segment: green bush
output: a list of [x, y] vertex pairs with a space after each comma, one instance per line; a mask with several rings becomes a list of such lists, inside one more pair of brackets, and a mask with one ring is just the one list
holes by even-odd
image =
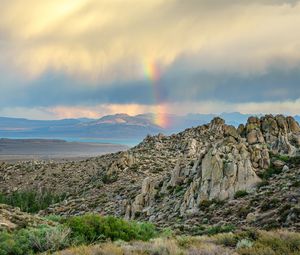
[[62, 249], [68, 247], [71, 243], [69, 238], [70, 230], [62, 225], [56, 227], [42, 226], [35, 228], [22, 229], [11, 233], [5, 232], [0, 232], [0, 255], [26, 255], [33, 254], [41, 252], [50, 251], [54, 251]]
[[237, 191], [234, 195], [234, 197], [235, 199], [247, 196], [248, 194], [249, 193], [245, 190], [241, 190]]
[[222, 226], [214, 226], [207, 228], [204, 230], [203, 230], [201, 234], [204, 235], [211, 235], [209, 236], [215, 235], [221, 233], [227, 233], [235, 231], [235, 226], [231, 225], [224, 225]]
[[292, 164], [296, 165], [300, 165], [300, 156], [296, 156], [294, 157], [290, 157], [289, 159], [289, 163]]
[[105, 239], [116, 240], [120, 239], [125, 241], [136, 240], [142, 240], [146, 241], [156, 236], [156, 232], [155, 228], [152, 224], [148, 223], [140, 223], [132, 221], [126, 221], [120, 218], [112, 217], [113, 216], [103, 217], [98, 215], [90, 214], [88, 215], [72, 217], [66, 220], [66, 225], [71, 228], [72, 234], [72, 238], [79, 243], [92, 243], [96, 241]]
[[269, 185], [269, 181], [265, 180], [262, 180], [261, 182], [257, 184], [257, 189], [260, 189], [261, 188]]
[[113, 241], [118, 240], [130, 241], [131, 240], [141, 240], [146, 241], [157, 236], [157, 233], [154, 226], [149, 223], [140, 223], [133, 221], [126, 221], [122, 219], [114, 217], [103, 217], [93, 214], [81, 216], [73, 217], [66, 219], [60, 219], [63, 223], [56, 226], [41, 225], [36, 228], [26, 228], [15, 231], [11, 233], [4, 231], [0, 232], [0, 255], [28, 255], [45, 252], [54, 252], [71, 246], [81, 244], [90, 244], [97, 241], [109, 239]]
[[60, 201], [64, 200], [66, 196], [64, 195], [54, 195], [49, 192], [43, 191], [44, 192], [28, 191], [17, 191], [10, 194], [6, 194], [0, 193], [0, 203], [5, 204], [7, 204], [15, 207], [19, 207], [22, 211], [31, 213], [35, 213], [41, 210], [46, 209], [49, 205], [60, 202]]
[[118, 176], [117, 174], [113, 174], [109, 175], [110, 174], [104, 174], [102, 177], [102, 182], [105, 184], [110, 184], [116, 182], [118, 180]]
[[268, 180], [269, 179], [274, 175], [280, 174], [282, 171], [282, 169], [277, 169], [272, 166], [271, 165], [268, 169], [258, 174], [258, 176], [264, 180]]
[[276, 155], [275, 157], [279, 160], [280, 160], [287, 163], [290, 161], [290, 157], [287, 155]]

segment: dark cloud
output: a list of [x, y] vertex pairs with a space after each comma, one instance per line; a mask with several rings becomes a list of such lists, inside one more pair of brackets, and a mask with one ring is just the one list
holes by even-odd
[[[250, 75], [246, 75], [227, 73], [212, 73], [192, 70], [190, 72], [184, 68], [181, 70], [169, 70], [162, 78], [156, 86], [156, 91], [159, 95], [159, 99], [164, 102], [195, 102], [211, 100], [233, 103], [276, 101], [294, 100], [300, 98], [300, 69], [286, 70], [272, 69], [263, 74]], [[31, 107], [63, 105], [92, 105], [104, 103], [119, 104], [137, 103], [140, 104], [155, 104], [158, 97], [154, 98], [153, 84], [149, 81], [143, 80], [140, 81], [94, 85], [76, 81], [71, 79], [64, 75], [53, 73], [49, 73], [30, 84], [23, 85], [21, 89], [17, 90], [12, 86], [6, 86], [2, 91], [0, 98], [0, 106], [14, 106]]]

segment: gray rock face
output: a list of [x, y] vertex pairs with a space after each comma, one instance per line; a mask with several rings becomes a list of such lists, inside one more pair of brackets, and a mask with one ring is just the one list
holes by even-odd
[[128, 219], [129, 217], [134, 219], [136, 214], [139, 213], [141, 213], [144, 209], [146, 207], [150, 207], [152, 204], [154, 197], [156, 193], [155, 187], [154, 186], [154, 182], [150, 179], [152, 178], [146, 177], [148, 178], [145, 178], [142, 184], [142, 189], [140, 194], [136, 196], [134, 201], [132, 204], [130, 211], [129, 210], [130, 215], [126, 215]]
[[[182, 197], [177, 199], [174, 210], [182, 216], [199, 211], [200, 205], [202, 201], [211, 200], [219, 200], [232, 199], [237, 191], [243, 190], [251, 192], [256, 185], [261, 181], [257, 174], [261, 171], [270, 167], [270, 160], [269, 151], [291, 155], [297, 154], [298, 143], [292, 146], [292, 141], [298, 141], [300, 133], [299, 125], [293, 118], [289, 117], [267, 115], [260, 119], [256, 117], [250, 117], [246, 125], [240, 125], [237, 130], [232, 126], [227, 126], [222, 119], [218, 118], [213, 119], [211, 123], [203, 129], [199, 130], [197, 139], [195, 135], [195, 130], [187, 130], [185, 134], [189, 137], [182, 155], [171, 172], [162, 177], [164, 181], [161, 190], [156, 190], [157, 193], [162, 195], [175, 188], [186, 187]], [[142, 196], [143, 192], [136, 197], [136, 201], [132, 204], [134, 209]], [[159, 211], [160, 205], [153, 203], [154, 211]], [[138, 209], [149, 205], [147, 204]], [[191, 159], [193, 160], [191, 168]]]

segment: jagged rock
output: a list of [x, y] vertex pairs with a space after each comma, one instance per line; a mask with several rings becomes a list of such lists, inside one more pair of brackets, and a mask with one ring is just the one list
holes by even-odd
[[169, 186], [175, 187], [177, 185], [181, 184], [183, 180], [182, 181], [181, 174], [180, 162], [179, 160], [175, 167], [171, 173], [171, 177], [170, 181], [168, 185]]
[[237, 139], [238, 139], [239, 135], [239, 133], [235, 128], [234, 126], [225, 126], [224, 131], [225, 131], [225, 135], [228, 135], [233, 137]]
[[275, 168], [278, 169], [282, 169], [284, 166], [285, 164], [286, 163], [280, 160], [274, 160], [272, 163]]
[[264, 139], [262, 134], [260, 130], [251, 130], [247, 135], [247, 140], [250, 145], [258, 143], [264, 143]]
[[132, 204], [131, 211], [130, 216], [131, 214], [131, 218], [134, 218], [136, 214], [142, 212], [143, 209], [148, 206], [151, 206], [151, 204], [156, 193], [155, 186], [155, 184], [152, 179], [148, 177], [146, 178], [145, 178], [142, 184], [142, 187], [141, 194], [140, 194], [136, 196], [134, 201]]
[[290, 168], [286, 165], [283, 165], [285, 166], [281, 169], [284, 171], [288, 171], [289, 169]]

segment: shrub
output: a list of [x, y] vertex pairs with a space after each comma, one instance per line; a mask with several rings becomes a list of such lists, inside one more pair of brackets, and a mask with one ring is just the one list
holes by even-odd
[[118, 175], [116, 174], [109, 174], [111, 175], [107, 174], [104, 174], [102, 177], [102, 182], [105, 184], [110, 184], [116, 182], [118, 179]]
[[237, 191], [234, 195], [234, 197], [235, 199], [247, 196], [248, 194], [249, 193], [245, 190], [241, 190]]
[[66, 218], [64, 217], [59, 215], [51, 214], [43, 217], [43, 218], [47, 220], [59, 223], [64, 222], [62, 221]]
[[261, 189], [259, 188], [267, 186], [269, 185], [269, 181], [265, 180], [262, 180], [261, 182], [257, 184], [257, 189]]
[[69, 238], [70, 230], [63, 226], [51, 227], [42, 225], [38, 228], [21, 229], [12, 233], [4, 232], [0, 232], [0, 255], [25, 255], [34, 254], [40, 252], [50, 251], [54, 251], [68, 247], [71, 243]]
[[155, 228], [152, 224], [148, 223], [140, 223], [132, 221], [126, 221], [120, 218], [110, 216], [106, 217], [102, 217], [98, 215], [92, 214], [87, 215], [72, 217], [66, 220], [66, 225], [71, 228], [72, 234], [72, 238], [76, 240], [80, 243], [92, 243], [98, 240], [109, 239], [113, 241], [120, 239], [125, 241], [136, 240], [142, 240], [146, 241], [156, 236], [156, 232]]
[[251, 211], [251, 208], [247, 206], [248, 207], [240, 207], [237, 213], [238, 216], [244, 218], [242, 217], [246, 217]]
[[200, 209], [204, 209], [210, 207], [211, 206], [213, 202], [209, 200], [204, 200], [202, 201], [201, 201], [200, 205]]
[[183, 186], [176, 186], [175, 191], [175, 193], [182, 193], [183, 191]]
[[229, 247], [236, 247], [237, 244], [239, 240], [238, 239], [237, 235], [236, 235], [232, 233], [224, 233], [222, 234], [216, 235], [215, 238], [216, 243], [219, 244]]
[[280, 203], [280, 200], [276, 198], [271, 198], [273, 199], [269, 199], [263, 202], [261, 206], [261, 211], [267, 211], [274, 208], [278, 207]]
[[277, 159], [287, 163], [290, 161], [290, 157], [287, 155], [277, 155], [276, 157]]
[[49, 205], [60, 202], [61, 201], [65, 199], [66, 195], [53, 195], [52, 193], [45, 191], [41, 192], [31, 191], [17, 191], [10, 194], [5, 194], [1, 193], [0, 196], [0, 203], [7, 204], [15, 207], [19, 207], [22, 211], [31, 213], [35, 213], [41, 210], [46, 209]]
[[288, 232], [284, 231], [272, 232], [260, 231], [259, 234], [258, 239], [254, 242], [252, 247], [242, 247], [238, 249], [238, 253], [242, 255], [253, 255], [251, 254], [264, 255], [268, 254], [277, 255], [293, 255], [300, 254], [300, 234], [298, 233]]
[[55, 227], [43, 227], [36, 229], [32, 230], [29, 234], [29, 238], [33, 249], [38, 252], [49, 251], [56, 251], [67, 247], [71, 244], [71, 240], [69, 239], [70, 235], [70, 229], [62, 225]]
[[253, 242], [251, 240], [247, 239], [243, 239], [239, 241], [238, 242], [236, 246], [237, 249], [246, 248], [251, 248], [253, 246]]
[[221, 226], [213, 226], [206, 229], [202, 232], [202, 235], [215, 235], [220, 233], [224, 233], [233, 232], [235, 230], [235, 226], [231, 225], [225, 225]]
[[174, 233], [172, 229], [168, 227], [166, 228], [165, 228], [160, 232], [159, 236], [163, 238], [169, 238], [174, 236]]
[[277, 169], [272, 166], [271, 165], [268, 169], [258, 174], [258, 176], [264, 180], [268, 180], [269, 179], [274, 175], [280, 174], [282, 171], [282, 169]]

